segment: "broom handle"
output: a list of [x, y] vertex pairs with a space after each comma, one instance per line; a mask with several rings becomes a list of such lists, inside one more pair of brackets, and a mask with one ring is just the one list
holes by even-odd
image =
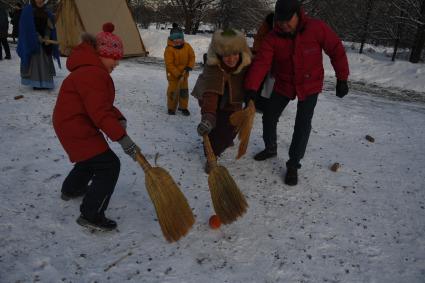
[[204, 146], [207, 156], [208, 164], [209, 162], [210, 166], [215, 166], [216, 164], [216, 157], [214, 153], [209, 139], [208, 134], [204, 134], [206, 135], [203, 135]]
[[43, 42], [46, 43], [57, 45], [59, 45], [59, 42], [55, 40], [47, 39], [42, 39]]
[[137, 152], [136, 155], [136, 159], [137, 161], [146, 173], [149, 169], [153, 168], [152, 167], [146, 159], [144, 155], [140, 152]]
[[183, 81], [186, 74], [186, 71], [184, 70], [179, 80], [178, 81], [177, 86], [173, 93], [173, 101], [175, 101], [181, 88], [181, 84]]

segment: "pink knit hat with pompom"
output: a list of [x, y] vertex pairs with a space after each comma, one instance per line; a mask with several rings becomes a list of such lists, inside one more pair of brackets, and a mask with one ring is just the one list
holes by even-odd
[[112, 33], [115, 27], [112, 23], [108, 22], [103, 25], [103, 32], [98, 33], [96, 36], [97, 49], [99, 56], [107, 58], [111, 58], [117, 60], [121, 59], [123, 56], [123, 45], [122, 41], [119, 36]]

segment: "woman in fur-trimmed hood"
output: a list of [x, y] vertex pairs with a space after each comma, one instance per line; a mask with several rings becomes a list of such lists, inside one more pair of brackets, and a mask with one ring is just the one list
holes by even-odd
[[230, 123], [229, 118], [232, 113], [242, 109], [242, 105], [245, 99], [245, 95], [243, 87], [243, 82], [247, 67], [251, 62], [251, 52], [247, 44], [245, 35], [239, 31], [233, 29], [217, 30], [213, 35], [207, 55], [207, 63], [202, 73], [199, 77], [193, 90], [192, 95], [198, 98], [201, 108], [202, 119], [197, 128], [198, 134], [202, 136], [208, 133], [214, 152], [218, 157], [228, 147], [233, 144], [233, 140], [237, 133], [235, 128]]

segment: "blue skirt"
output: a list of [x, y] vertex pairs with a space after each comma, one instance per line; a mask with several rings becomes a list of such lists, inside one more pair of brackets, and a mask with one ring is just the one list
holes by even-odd
[[56, 74], [52, 56], [47, 55], [45, 51], [41, 48], [39, 53], [33, 55], [30, 62], [29, 66], [21, 66], [21, 82], [23, 85], [30, 86], [38, 88], [54, 89], [54, 83], [53, 78]]

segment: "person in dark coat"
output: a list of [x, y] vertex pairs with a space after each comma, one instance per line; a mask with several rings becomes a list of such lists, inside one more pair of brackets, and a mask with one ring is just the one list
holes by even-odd
[[10, 13], [11, 23], [13, 27], [12, 33], [12, 37], [14, 44], [19, 35], [19, 23], [22, 10], [22, 4], [18, 2], [16, 5], [16, 8]]
[[114, 27], [111, 23], [107, 23], [96, 37], [85, 34], [82, 43], [74, 48], [67, 61], [67, 68], [71, 72], [62, 83], [53, 114], [53, 125], [60, 142], [67, 153], [71, 162], [75, 162], [74, 167], [64, 181], [62, 187], [62, 199], [67, 200], [85, 195], [80, 208], [81, 214], [77, 220], [77, 224], [107, 230], [111, 230], [117, 227], [116, 222], [104, 216], [117, 182], [120, 170], [120, 160], [110, 148], [104, 136], [119, 143], [125, 152], [135, 160], [138, 148], [128, 135], [126, 131], [126, 120], [122, 113], [114, 106], [115, 92], [114, 84], [110, 74], [123, 56], [123, 45], [121, 39], [113, 33]]
[[298, 169], [302, 167], [300, 161], [304, 156], [311, 130], [311, 123], [318, 96], [323, 87], [324, 74], [322, 50], [329, 56], [337, 77], [336, 90], [336, 95], [342, 99], [348, 92], [348, 86], [347, 81], [349, 73], [348, 61], [345, 50], [340, 39], [332, 29], [322, 21], [308, 17], [298, 0], [278, 0], [275, 7], [274, 26], [273, 31], [268, 34], [263, 41], [259, 50], [256, 55], [245, 80], [245, 87], [249, 94], [250, 98], [255, 99], [258, 90], [266, 74], [271, 70], [272, 74], [275, 79], [274, 89], [269, 102], [263, 112], [263, 138], [266, 148], [253, 158], [259, 162], [277, 155], [277, 125], [280, 115], [291, 100], [298, 99], [297, 112], [292, 140], [289, 150], [289, 159], [286, 163], [287, 169], [284, 180], [287, 185], [296, 185], [298, 181]]
[[55, 68], [53, 62], [53, 56], [57, 61], [60, 68], [59, 50], [57, 44], [53, 44], [50, 40], [57, 41], [56, 29], [54, 25], [55, 21], [54, 17], [46, 8], [43, 0], [31, 0], [30, 4], [23, 9], [20, 19], [19, 28], [19, 34], [17, 52], [21, 60], [21, 84], [33, 87], [33, 89], [54, 89], [54, 82], [53, 78], [56, 74]]
[[2, 60], [3, 59], [2, 50], [2, 46], [5, 52], [5, 56], [4, 59], [10, 59], [11, 59], [11, 55], [9, 45], [7, 41], [9, 24], [8, 18], [7, 7], [5, 3], [1, 2], [0, 3], [0, 60]]

